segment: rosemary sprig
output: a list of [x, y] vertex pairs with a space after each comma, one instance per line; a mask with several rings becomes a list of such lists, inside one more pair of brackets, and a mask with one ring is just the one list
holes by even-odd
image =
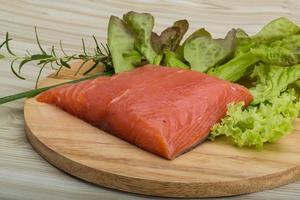
[[25, 98], [30, 98], [35, 96], [45, 91], [55, 87], [62, 86], [60, 85], [75, 83], [90, 79], [92, 79], [101, 76], [109, 76], [113, 74], [110, 72], [102, 72], [104, 73], [100, 73], [93, 75], [89, 76], [74, 80], [63, 83], [58, 84], [45, 87], [35, 89], [20, 93], [4, 97], [0, 98], [0, 105], [3, 104], [20, 99]]
[[[83, 73], [85, 76], [89, 73], [101, 63], [104, 65], [105, 69], [104, 71], [107, 72], [114, 73], [111, 56], [108, 48], [101, 43], [101, 48], [95, 36], [92, 37], [95, 43], [95, 47], [92, 53], [87, 52], [84, 41], [82, 38], [83, 54], [76, 54], [68, 55], [64, 49], [61, 40], [59, 45], [60, 49], [60, 53], [56, 51], [54, 45], [48, 53], [43, 47], [42, 47], [36, 27], [35, 28], [35, 34], [36, 42], [40, 51], [39, 53], [32, 53], [26, 49], [26, 54], [22, 56], [19, 56], [13, 52], [10, 48], [10, 41], [13, 39], [9, 37], [9, 33], [6, 32], [5, 41], [0, 44], [0, 50], [5, 47], [8, 55], [2, 54], [0, 52], [0, 59], [11, 59], [11, 70], [15, 76], [21, 79], [26, 79], [21, 74], [23, 68], [27, 63], [35, 61], [37, 65], [41, 67], [36, 79], [36, 88], [37, 86], [41, 75], [45, 67], [49, 66], [53, 69], [57, 70], [56, 75], [58, 75], [62, 68], [71, 68], [69, 62], [76, 60], [82, 60], [82, 63], [78, 70], [74, 73], [77, 75], [84, 65], [86, 63], [89, 61], [96, 63]], [[16, 62], [20, 63], [17, 66], [18, 71], [16, 68]]]
[[[32, 90], [0, 98], [0, 104], [2, 104], [24, 98], [28, 98], [36, 96], [42, 92], [55, 87], [70, 83], [75, 83], [89, 79], [95, 78], [99, 76], [110, 75], [114, 74], [114, 69], [112, 65], [112, 61], [110, 52], [107, 46], [104, 46], [101, 42], [101, 48], [95, 36], [92, 37], [95, 43], [95, 47], [93, 53], [89, 53], [86, 49], [84, 40], [82, 38], [82, 42], [83, 54], [76, 54], [68, 55], [64, 49], [61, 40], [60, 43], [60, 54], [56, 50], [54, 46], [52, 46], [51, 51], [47, 52], [42, 46], [35, 26], [35, 34], [36, 42], [41, 53], [32, 53], [26, 49], [26, 54], [22, 56], [19, 56], [13, 52], [10, 48], [10, 41], [13, 39], [9, 37], [9, 33], [7, 31], [4, 41], [0, 45], [0, 51], [4, 46], [8, 54], [6, 55], [0, 53], [0, 59], [11, 59], [11, 70], [15, 76], [21, 79], [26, 80], [21, 74], [23, 68], [27, 63], [35, 61], [37, 65], [41, 67], [37, 76], [36, 81], [36, 88]], [[89, 61], [93, 61], [95, 64], [83, 73], [85, 76], [89, 73], [101, 63], [103, 64], [105, 68], [103, 73], [88, 76], [75, 80], [59, 84], [41, 88], [37, 88], [38, 83], [43, 70], [49, 65], [53, 70], [57, 70], [55, 75], [58, 75], [62, 68], [71, 68], [69, 62], [73, 61], [76, 60], [83, 60], [79, 68], [75, 73], [75, 77], [79, 73], [83, 66]], [[16, 65], [14, 63], [19, 62], [17, 66], [18, 70], [15, 69]]]

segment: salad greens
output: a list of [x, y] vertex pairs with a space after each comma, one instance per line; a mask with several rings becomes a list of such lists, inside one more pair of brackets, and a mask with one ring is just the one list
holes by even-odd
[[138, 13], [131, 11], [124, 15], [123, 18], [124, 21], [135, 35], [136, 36], [135, 38], [134, 45], [139, 52], [143, 55], [149, 63], [154, 64], [159, 64], [161, 59], [160, 58], [154, 50], [152, 46], [151, 40], [151, 36], [152, 30], [154, 26], [154, 18], [152, 15], [145, 13]]
[[[217, 136], [225, 136], [231, 139], [233, 143], [239, 146], [254, 146], [261, 149], [266, 142], [275, 142], [282, 136], [291, 132], [293, 120], [298, 116], [300, 105], [298, 98], [300, 87], [300, 28], [294, 23], [288, 19], [283, 17], [273, 20], [261, 29], [257, 34], [250, 36], [243, 30], [239, 28], [230, 30], [224, 39], [214, 39], [208, 31], [203, 28], [196, 30], [181, 43], [182, 38], [187, 31], [189, 25], [186, 20], [178, 20], [170, 27], [164, 30], [160, 35], [153, 32], [154, 20], [150, 14], [130, 12], [123, 16], [122, 30], [130, 30], [129, 36], [120, 38], [114, 42], [109, 42], [109, 46], [113, 59], [113, 64], [116, 72], [130, 70], [136, 66], [148, 63], [194, 70], [210, 74], [231, 82], [238, 82], [248, 88], [253, 96], [253, 100], [247, 108], [241, 103], [228, 105], [227, 116], [221, 122], [214, 125], [210, 137], [213, 141]], [[108, 32], [108, 39], [118, 36], [117, 29]], [[239, 81], [246, 78], [247, 83]]]
[[182, 61], [178, 57], [175, 52], [169, 51], [165, 51], [164, 56], [165, 56], [162, 64], [165, 66], [174, 67], [182, 68], [185, 69], [189, 69], [189, 66]]
[[139, 64], [141, 60], [141, 56], [138, 51], [137, 52], [134, 48], [134, 44], [135, 40], [134, 36], [126, 26], [122, 20], [117, 17], [113, 16], [112, 16], [109, 21], [108, 32], [108, 45], [112, 56], [112, 60], [114, 64], [114, 69], [116, 73], [119, 73], [128, 70], [134, 69], [135, 66]]
[[259, 42], [263, 42], [265, 43], [279, 39], [285, 38], [286, 37], [291, 36], [300, 32], [300, 28], [294, 23], [288, 19], [284, 17], [280, 17], [272, 21], [263, 27], [257, 34], [252, 37], [252, 39]]
[[257, 106], [253, 106], [251, 105], [244, 109], [243, 103], [233, 104], [228, 105], [227, 117], [223, 118], [220, 124], [215, 124], [209, 137], [212, 140], [219, 136], [223, 135], [227, 137], [235, 144], [241, 147], [246, 146], [250, 147], [253, 146], [261, 149], [266, 142], [270, 142], [272, 143], [278, 141], [283, 136], [290, 133], [293, 127], [291, 122], [298, 117], [300, 109], [300, 103], [297, 96], [293, 90], [288, 90], [277, 96], [272, 98], [265, 102], [261, 103]]
[[298, 80], [300, 76], [300, 64], [289, 67], [285, 67], [263, 64], [258, 64], [254, 69], [251, 75], [252, 77], [256, 77], [257, 79], [255, 87], [249, 89], [254, 97], [253, 101], [250, 103], [253, 105], [259, 104], [279, 96], [281, 92], [284, 92], [290, 84]]
[[243, 77], [246, 73], [249, 68], [259, 61], [259, 58], [250, 52], [240, 54], [227, 62], [227, 63], [212, 69], [208, 72], [208, 74], [216, 76], [222, 79], [234, 82], [237, 81]]
[[212, 67], [216, 66], [217, 64], [221, 64], [227, 61], [232, 58], [235, 51], [236, 43], [236, 32], [233, 28], [233, 30], [229, 31], [225, 39], [213, 39], [209, 36], [203, 35], [205, 36], [199, 36], [189, 40], [185, 43], [183, 53], [185, 59], [189, 62], [191, 69], [196, 71], [205, 72]]
[[237, 30], [237, 48], [234, 58], [222, 65], [216, 67], [209, 71], [210, 74], [215, 75], [223, 79], [235, 82], [244, 77], [249, 77], [251, 84], [250, 91], [253, 96], [253, 100], [249, 106], [245, 108], [242, 103], [228, 106], [227, 116], [222, 119], [220, 123], [214, 125], [211, 132], [210, 139], [214, 140], [217, 136], [225, 136], [231, 139], [233, 143], [239, 146], [254, 146], [258, 148], [262, 148], [264, 143], [271, 142], [275, 142], [281, 137], [291, 132], [293, 120], [298, 116], [300, 110], [298, 93], [287, 88], [293, 84], [299, 93], [297, 82], [300, 78], [300, 64], [299, 56], [300, 42], [299, 27], [285, 18], [279, 18], [269, 23], [257, 34], [251, 37], [246, 34], [246, 32], [240, 29]]
[[189, 26], [187, 20], [180, 20], [175, 22], [174, 22], [173, 26], [167, 28], [163, 31], [162, 31], [160, 35], [154, 32], [153, 31], [151, 36], [152, 44], [152, 45], [154, 49], [157, 53], [163, 53], [165, 50], [174, 51], [178, 48], [182, 39], [184, 35], [187, 31]]
[[236, 54], [247, 51], [251, 48], [258, 46], [262, 44], [268, 44], [274, 41], [292, 36], [300, 32], [300, 28], [294, 23], [288, 19], [283, 17], [274, 20], [270, 22], [262, 28], [263, 29], [253, 36], [249, 36], [244, 30], [238, 28], [237, 31], [238, 48], [237, 49]]
[[[18, 56], [12, 52], [9, 46], [10, 37], [6, 33], [6, 39], [0, 46], [0, 50], [3, 46], [13, 59], [11, 69], [16, 76], [23, 78], [20, 74], [21, 69], [24, 64], [36, 60], [38, 65], [42, 66], [40, 73], [47, 64], [56, 64], [60, 66], [58, 73], [62, 67], [70, 68], [68, 62], [77, 59], [82, 59], [84, 63], [91, 60], [95, 63], [92, 68], [84, 73], [85, 76], [101, 62], [105, 67], [105, 73], [111, 74], [124, 72], [142, 66], [147, 63], [172, 67], [195, 70], [213, 75], [225, 80], [238, 83], [248, 87], [253, 96], [253, 100], [247, 108], [241, 103], [228, 105], [227, 116], [213, 126], [210, 137], [213, 141], [217, 136], [226, 136], [235, 144], [239, 146], [253, 146], [261, 149], [265, 143], [275, 142], [281, 137], [291, 132], [293, 120], [297, 117], [300, 109], [299, 97], [300, 89], [300, 29], [298, 25], [286, 18], [281, 17], [270, 22], [266, 25], [255, 35], [248, 35], [245, 30], [238, 28], [230, 30], [224, 39], [214, 39], [209, 32], [203, 28], [197, 30], [183, 40], [189, 26], [188, 20], [176, 20], [173, 25], [163, 30], [160, 34], [153, 32], [154, 18], [150, 13], [139, 13], [131, 11], [125, 14], [122, 19], [111, 15], [108, 26], [107, 49], [103, 44], [101, 49], [95, 38], [96, 47], [93, 54], [87, 52], [83, 41], [83, 54], [68, 55], [62, 50], [64, 56], [57, 56], [54, 47], [48, 53], [42, 48], [36, 32], [37, 42], [41, 52], [33, 55]], [[0, 99], [0, 104], [26, 97], [31, 97], [48, 88], [39, 91], [38, 89]], [[19, 67], [19, 73], [13, 68], [16, 60], [20, 62]], [[8, 57], [0, 53], [0, 60]]]

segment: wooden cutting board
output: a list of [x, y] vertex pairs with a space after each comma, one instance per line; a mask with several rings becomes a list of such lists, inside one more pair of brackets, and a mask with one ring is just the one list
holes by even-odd
[[[27, 137], [36, 151], [49, 162], [58, 168], [76, 177], [101, 186], [129, 192], [149, 195], [169, 197], [214, 197], [235, 195], [259, 191], [280, 186], [300, 179], [300, 120], [295, 120], [295, 131], [290, 135], [285, 137], [275, 144], [269, 144], [261, 151], [250, 149], [243, 149], [232, 146], [226, 139], [218, 139], [214, 142], [206, 141], [191, 151], [171, 161], [158, 157], [92, 126], [54, 106], [37, 102], [34, 98], [25, 101], [24, 111]], [[65, 81], [65, 78], [72, 78], [69, 71], [63, 71], [59, 77], [49, 77], [42, 82], [43, 86]]]

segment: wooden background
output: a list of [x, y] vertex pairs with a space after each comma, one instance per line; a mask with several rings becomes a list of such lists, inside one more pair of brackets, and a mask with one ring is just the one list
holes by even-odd
[[[245, 1], [234, 0], [226, 1], [214, 1], [154, 0], [116, 0], [112, 1], [106, 0], [57, 0], [53, 1], [39, 0], [0, 0], [0, 39], [3, 40], [7, 30], [15, 40], [12, 44], [12, 48], [19, 54], [24, 53], [26, 49], [37, 51], [37, 47], [34, 41], [34, 26], [37, 26], [42, 44], [49, 50], [51, 44], [58, 45], [60, 38], [69, 52], [79, 52], [81, 47], [81, 37], [85, 38], [88, 46], [93, 45], [90, 36], [94, 34], [101, 41], [105, 41], [108, 17], [113, 14], [119, 16], [130, 10], [150, 12], [155, 16], [156, 22], [155, 30], [159, 31], [177, 19], [187, 18], [190, 23], [190, 31], [203, 26], [217, 37], [222, 37], [231, 27], [239, 27], [245, 29], [249, 34], [254, 33], [270, 20], [280, 16], [286, 16], [300, 24], [300, 1], [267, 0]], [[63, 173], [44, 161], [31, 147], [25, 137], [23, 115], [23, 101], [19, 101], [0, 106], [0, 199], [44, 199], [123, 199], [148, 199], [149, 197], [129, 194], [98, 187], [81, 181]], [[0, 61], [0, 96], [11, 94], [27, 90], [34, 86], [34, 81], [39, 69], [33, 64], [25, 66], [23, 74], [27, 77], [26, 81], [17, 80], [10, 71], [8, 61]], [[235, 199], [300, 199], [300, 182], [275, 189], [253, 194], [228, 198]], [[47, 69], [44, 74], [51, 73]]]

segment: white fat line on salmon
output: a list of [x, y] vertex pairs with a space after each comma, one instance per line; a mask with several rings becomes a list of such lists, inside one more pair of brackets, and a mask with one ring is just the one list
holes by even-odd
[[109, 104], [111, 104], [118, 101], [129, 92], [130, 89], [126, 89], [122, 94], [117, 97], [115, 97], [115, 98], [111, 100]]

